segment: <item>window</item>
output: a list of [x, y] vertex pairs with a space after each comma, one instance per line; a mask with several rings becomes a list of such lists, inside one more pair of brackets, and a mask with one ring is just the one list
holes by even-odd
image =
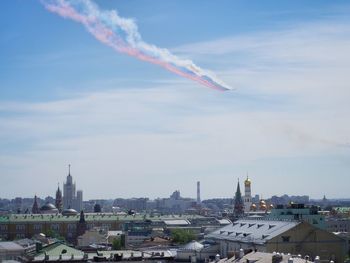
[[7, 225], [1, 225], [0, 228], [1, 231], [7, 231], [8, 229]]
[[76, 230], [76, 224], [68, 224], [68, 230], [72, 231]]
[[25, 229], [25, 225], [16, 225], [16, 231], [24, 231]]
[[59, 224], [51, 224], [51, 230], [58, 231], [59, 229]]
[[35, 224], [33, 227], [35, 231], [41, 231], [42, 229], [42, 225], [40, 224]]
[[23, 234], [16, 234], [16, 238], [19, 239], [25, 238], [25, 235]]
[[285, 242], [290, 242], [290, 236], [282, 236], [282, 241]]

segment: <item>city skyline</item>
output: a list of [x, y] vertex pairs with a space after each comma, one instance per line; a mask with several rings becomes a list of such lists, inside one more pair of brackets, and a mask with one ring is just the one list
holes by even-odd
[[209, 69], [234, 90], [222, 92], [206, 88], [200, 84], [173, 74], [159, 67], [116, 52], [98, 41], [80, 24], [47, 11], [40, 1], [24, 1], [15, 0], [1, 3], [3, 14], [0, 18], [0, 152], [1, 198], [32, 197], [37, 193], [42, 196], [54, 195], [58, 182], [62, 183], [67, 174], [67, 164], [72, 163], [72, 175], [84, 192], [84, 199], [146, 196], [152, 198], [168, 196], [176, 189], [180, 189], [183, 196], [196, 198], [196, 182], [201, 181], [201, 198], [233, 197], [238, 177], [243, 184], [247, 171], [253, 182], [252, 193], [268, 197], [275, 195], [308, 195], [312, 198], [348, 198], [350, 145], [349, 101], [350, 95], [348, 69], [350, 65], [350, 20], [347, 16], [350, 6], [347, 1], [319, 1], [315, 3], [264, 1], [253, 1], [248, 5], [243, 1], [222, 0], [220, 4], [199, 0], [181, 4], [177, 1], [96, 1], [101, 10], [116, 10], [121, 17], [133, 19], [138, 31], [146, 42], [168, 50], [180, 58], [190, 60], [203, 69]]

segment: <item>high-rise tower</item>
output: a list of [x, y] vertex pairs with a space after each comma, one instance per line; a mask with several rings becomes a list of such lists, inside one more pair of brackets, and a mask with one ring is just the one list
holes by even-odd
[[251, 181], [247, 174], [247, 177], [244, 183], [245, 187], [244, 204], [244, 210], [245, 212], [249, 212], [252, 205], [251, 187]]
[[76, 187], [73, 181], [70, 171], [70, 164], [69, 166], [68, 175], [66, 181], [63, 188], [63, 199], [64, 207], [65, 209], [69, 208], [73, 208], [74, 204], [74, 201], [76, 197]]

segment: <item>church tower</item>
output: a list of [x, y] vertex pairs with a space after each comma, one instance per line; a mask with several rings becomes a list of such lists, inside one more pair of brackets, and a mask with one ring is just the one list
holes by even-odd
[[247, 174], [247, 177], [244, 183], [245, 187], [244, 204], [244, 210], [245, 212], [249, 212], [251, 208], [252, 204], [251, 186], [251, 181]]
[[62, 193], [59, 187], [59, 184], [58, 186], [58, 190], [57, 188], [56, 194], [55, 205], [58, 210], [60, 211], [58, 212], [62, 212], [63, 205], [62, 200]]
[[241, 217], [244, 213], [244, 205], [240, 188], [239, 180], [237, 184], [237, 189], [235, 194], [234, 205], [234, 216], [237, 217]]
[[37, 197], [35, 194], [34, 201], [32, 209], [32, 214], [39, 214], [40, 212], [37, 199]]

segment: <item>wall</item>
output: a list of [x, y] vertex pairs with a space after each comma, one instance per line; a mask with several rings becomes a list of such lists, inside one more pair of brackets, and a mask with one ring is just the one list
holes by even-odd
[[267, 252], [271, 253], [275, 251], [277, 252], [290, 253], [294, 255], [302, 254], [303, 256], [308, 255], [315, 259], [316, 256], [320, 256], [321, 260], [333, 260], [336, 262], [344, 262], [345, 256], [347, 252], [346, 244], [345, 240], [327, 231], [315, 227], [305, 222], [303, 222], [292, 229], [268, 241], [266, 246], [267, 248]]

